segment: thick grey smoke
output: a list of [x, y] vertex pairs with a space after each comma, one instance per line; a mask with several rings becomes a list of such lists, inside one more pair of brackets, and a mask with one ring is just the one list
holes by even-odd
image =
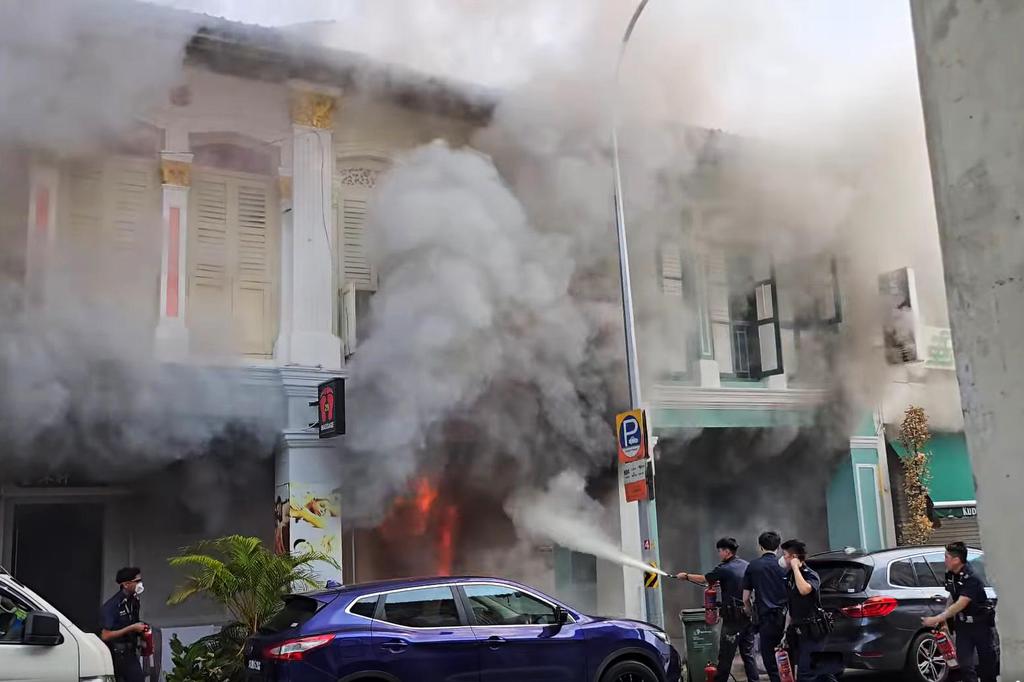
[[[821, 59], [821, 42], [799, 39], [801, 12], [776, 2], [726, 10], [712, 3], [652, 3], [634, 38], [617, 91], [609, 79], [628, 8], [616, 3], [589, 3], [567, 29], [556, 60], [512, 51], [507, 61], [534, 66], [502, 94], [490, 124], [473, 142], [492, 156], [500, 175], [473, 155], [436, 148], [416, 152], [385, 181], [371, 216], [382, 266], [370, 337], [354, 364], [355, 389], [373, 385], [378, 392], [362, 409], [379, 414], [374, 433], [356, 434], [355, 448], [386, 442], [391, 457], [368, 494], [402, 489], [413, 472], [443, 470], [451, 420], [472, 422], [478, 445], [468, 471], [509, 471], [493, 463], [513, 459], [515, 479], [504, 475], [493, 484], [501, 490], [529, 489], [563, 469], [549, 464], [562, 458], [577, 471], [608, 463], [611, 447], [605, 419], [624, 404], [608, 149], [611, 101], [619, 99], [629, 226], [646, 389], [670, 367], [681, 335], [694, 328], [693, 309], [685, 301], [673, 309], [661, 294], [655, 266], [657, 247], [665, 239], [681, 240], [682, 214], [694, 209], [703, 214], [691, 229], [699, 242], [772, 257], [794, 316], [809, 313], [821, 288], [821, 271], [806, 265], [836, 255], [845, 284], [842, 332], [803, 340], [798, 385], [831, 388], [832, 403], [809, 432], [778, 430], [748, 449], [742, 442], [729, 446], [771, 463], [780, 454], [820, 455], [818, 473], [791, 481], [789, 495], [820, 495], [856, 421], [871, 411], [893, 374], [882, 359], [877, 274], [908, 264], [927, 271], [920, 287], [937, 293], [925, 305], [935, 324], [943, 323], [941, 274], [907, 16], [889, 14], [907, 30], [907, 43], [878, 42], [857, 58]], [[436, 20], [445, 26], [462, 21], [457, 41], [483, 47], [495, 34], [478, 9], [460, 14], [455, 9]], [[538, 432], [581, 416], [599, 428], [564, 433], [569, 450], [544, 447]], [[540, 278], [531, 275], [535, 248], [555, 235], [564, 239], [551, 248]], [[545, 400], [552, 382], [571, 385], [585, 400]], [[509, 271], [518, 270], [517, 286], [551, 286], [544, 296], [525, 298], [519, 287], [502, 285]], [[759, 469], [738, 454], [723, 477], [740, 477]], [[770, 504], [776, 527], [794, 526], [796, 511]], [[847, 5], [818, 21], [844, 23], [853, 9]], [[373, 23], [391, 16], [384, 3], [362, 17]], [[438, 26], [428, 16], [415, 26], [403, 30], [428, 32]], [[620, 392], [593, 394], [578, 376], [598, 378], [590, 385]], [[406, 50], [433, 49], [432, 41], [404, 41]], [[537, 315], [529, 304], [549, 305], [557, 315]], [[684, 122], [728, 129], [712, 135]], [[499, 186], [501, 201], [480, 201]], [[524, 525], [523, 534], [534, 537], [544, 529]], [[763, 470], [778, 475], [787, 470], [774, 466]], [[685, 447], [673, 455], [690, 461]]]
[[472, 434], [473, 452], [460, 476], [485, 482], [509, 460], [518, 469], [508, 483], [534, 481], [540, 472], [555, 472], [577, 460], [594, 467], [606, 453], [609, 438], [606, 376], [590, 375], [591, 356], [597, 345], [597, 329], [569, 291], [576, 264], [568, 238], [536, 229], [489, 159], [474, 150], [453, 150], [440, 141], [407, 155], [379, 186], [367, 228], [383, 285], [374, 297], [368, 341], [359, 348], [352, 370], [352, 426], [345, 447], [367, 455], [367, 469], [355, 476], [355, 508], [377, 510], [417, 472], [442, 470], [448, 461], [453, 419], [463, 422]]
[[140, 115], [155, 103], [163, 102], [180, 72], [185, 45], [198, 25], [196, 18], [153, 8], [149, 4], [127, 0], [14, 0], [0, 5], [0, 139], [5, 145], [22, 144], [63, 156], [93, 150], [122, 136]]
[[[205, 458], [216, 472], [228, 465], [216, 453], [237, 452], [229, 442], [245, 443], [251, 455], [268, 456], [272, 450], [282, 396], [221, 361], [219, 370], [160, 362], [153, 351], [161, 226], [155, 158], [147, 168], [154, 177], [150, 217], [137, 226], [136, 251], [129, 257], [111, 260], [97, 233], [81, 244], [62, 237], [70, 232], [66, 214], [55, 215], [59, 239], [45, 273], [28, 265], [26, 247], [29, 164], [35, 159], [64, 164], [99, 161], [130, 146], [142, 115], [165, 101], [180, 75], [185, 46], [198, 24], [196, 18], [128, 0], [38, 0], [0, 4], [0, 154], [5, 182], [0, 225], [0, 478], [7, 482], [35, 481], [52, 477], [97, 483], [132, 481], [186, 458]], [[210, 505], [209, 495], [185, 496], [192, 504]], [[153, 154], [160, 142], [147, 141], [147, 154]]]

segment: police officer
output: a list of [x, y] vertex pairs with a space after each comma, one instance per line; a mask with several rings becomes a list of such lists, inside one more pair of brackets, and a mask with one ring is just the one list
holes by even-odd
[[116, 580], [119, 585], [119, 591], [103, 604], [101, 611], [101, 638], [111, 650], [116, 682], [143, 682], [145, 678], [140, 664], [141, 644], [141, 636], [149, 627], [140, 620], [140, 596], [144, 590], [141, 571], [138, 567], [126, 567], [119, 570], [116, 575]]
[[738, 543], [734, 538], [722, 538], [715, 544], [722, 562], [706, 575], [683, 573], [677, 574], [677, 578], [701, 585], [719, 583], [719, 599], [722, 622], [719, 646], [719, 655], [715, 682], [725, 682], [729, 679], [733, 660], [738, 647], [749, 682], [755, 682], [760, 678], [753, 651], [754, 643], [754, 630], [742, 607], [742, 582], [749, 563], [737, 557]]
[[789, 651], [791, 663], [796, 670], [798, 682], [812, 681], [827, 682], [836, 680], [842, 672], [841, 655], [836, 654], [830, 662], [823, 654], [824, 644], [828, 629], [820, 603], [820, 576], [806, 564], [806, 544], [796, 539], [782, 543], [783, 556], [777, 561], [787, 572], [787, 613], [784, 646]]
[[[948, 620], [953, 618], [957, 658], [964, 682], [996, 682], [999, 668], [996, 643], [995, 610], [985, 591], [986, 585], [967, 561], [968, 551], [964, 542], [953, 542], [945, 547], [945, 565], [947, 569], [945, 585], [950, 596], [945, 610], [937, 616], [921, 619], [926, 627], [938, 627]], [[977, 657], [977, 667], [975, 667], [975, 653]]]
[[759, 637], [762, 660], [770, 682], [780, 682], [774, 654], [784, 635], [787, 600], [787, 571], [779, 565], [777, 553], [781, 540], [779, 534], [773, 531], [766, 531], [759, 536], [758, 540], [761, 556], [749, 564], [743, 578], [743, 600], [745, 612], [752, 617], [755, 630]]

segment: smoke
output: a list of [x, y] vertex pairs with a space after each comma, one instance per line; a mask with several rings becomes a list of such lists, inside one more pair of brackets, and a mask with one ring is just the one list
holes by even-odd
[[198, 25], [195, 17], [156, 10], [148, 4], [126, 0], [89, 0], [83, 3], [66, 0], [33, 0], [29, 2], [6, 2], [0, 5], [0, 108], [4, 113], [0, 126], [0, 139], [6, 144], [20, 144], [62, 155], [94, 151], [102, 144], [121, 138], [139, 116], [166, 99], [170, 87], [179, 76], [186, 43]]
[[[353, 462], [367, 461], [361, 449], [389, 453], [387, 460], [355, 467], [354, 480], [374, 482], [353, 491], [370, 515], [418, 470], [444, 470], [455, 422], [472, 434], [473, 456], [463, 475], [493, 488], [497, 499], [520, 500], [566, 468], [589, 473], [604, 470], [611, 458], [610, 413], [625, 406], [611, 202], [608, 138], [613, 100], [620, 108], [626, 202], [645, 390], [679, 365], [680, 338], [697, 327], [694, 301], [669, 299], [661, 291], [655, 255], [665, 241], [754, 257], [761, 262], [740, 275], [754, 281], [773, 264], [789, 321], [815, 319], [823, 297], [832, 296], [821, 266], [836, 257], [842, 282], [843, 324], [839, 330], [805, 330], [786, 370], [792, 386], [826, 388], [828, 401], [814, 425], [760, 435], [756, 449], [739, 440], [722, 443], [738, 454], [715, 473], [730, 482], [755, 470], [796, 497], [820, 499], [856, 421], [876, 407], [897, 372], [884, 364], [877, 274], [909, 264], [918, 269], [926, 318], [944, 323], [941, 268], [906, 8], [886, 12], [889, 33], [867, 34], [847, 54], [824, 44], [847, 23], [876, 32], [852, 5], [815, 10], [811, 4], [758, 3], [726, 9], [714, 3], [652, 3], [636, 32], [617, 89], [609, 80], [629, 8], [611, 2], [580, 5], [554, 47], [539, 34], [523, 31], [523, 45], [500, 54], [502, 91], [490, 122], [472, 141], [489, 158], [436, 145], [403, 158], [379, 188], [369, 227], [380, 265], [381, 287], [374, 297], [370, 334], [353, 363]], [[504, 45], [500, 29], [519, 24], [490, 5], [447, 7], [442, 14], [429, 4], [397, 20], [401, 36], [444, 35], [452, 40], [403, 40], [402, 51], [376, 45], [388, 60], [447, 68], [446, 75], [471, 79], [476, 64], [440, 64], [435, 53], [479, 55], [488, 66], [489, 45]], [[314, 35], [343, 45], [355, 26], [390, 26], [394, 8], [384, 2], [338, 26], [319, 25]], [[763, 525], [794, 528], [800, 513], [758, 496], [772, 510]], [[798, 478], [776, 464], [783, 453], [817, 463]], [[513, 504], [523, 536], [535, 537], [540, 520]], [[602, 538], [591, 525], [582, 524], [570, 547]], [[682, 447], [671, 454], [695, 466], [697, 454]], [[822, 35], [808, 36], [802, 23], [812, 18]], [[699, 505], [712, 505], [717, 498], [699, 495]]]
[[[177, 490], [185, 507], [209, 509], [217, 504], [209, 489], [233, 465], [220, 455], [244, 450], [251, 456], [270, 456], [284, 403], [280, 390], [264, 385], [229, 362], [219, 362], [221, 369], [158, 361], [154, 351], [161, 220], [155, 152], [162, 148], [160, 136], [139, 121], [167, 100], [169, 90], [180, 80], [185, 46], [199, 24], [197, 18], [126, 0], [4, 2], [0, 9], [0, 151], [4, 162], [3, 219], [0, 223], [0, 445], [0, 478], [5, 482], [60, 480], [97, 484], [133, 482], [190, 458], [206, 464], [183, 472]], [[54, 216], [58, 239], [45, 269], [30, 263], [26, 245], [29, 167], [33, 159], [67, 168], [100, 168], [109, 154], [142, 152], [148, 157], [136, 165], [148, 185], [136, 220], [114, 245], [110, 233], [126, 227], [98, 223], [91, 232], [81, 231], [68, 211]], [[99, 184], [92, 184], [75, 200], [102, 206], [104, 198]]]

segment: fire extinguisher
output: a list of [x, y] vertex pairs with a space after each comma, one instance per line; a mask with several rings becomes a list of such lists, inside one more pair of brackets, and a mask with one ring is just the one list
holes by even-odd
[[142, 649], [141, 654], [144, 661], [144, 668], [147, 670], [153, 670], [154, 664], [153, 656], [155, 651], [153, 630], [147, 625], [142, 635]]
[[956, 655], [955, 648], [948, 634], [944, 630], [936, 629], [934, 635], [935, 642], [939, 651], [945, 660], [948, 668], [953, 669], [957, 669], [959, 665]]
[[705, 677], [705, 682], [714, 682], [717, 673], [717, 669], [713, 662], [708, 662], [704, 669]]
[[795, 682], [793, 671], [788, 652], [782, 648], [777, 648], [775, 654], [775, 658], [780, 682]]
[[719, 616], [718, 609], [718, 598], [717, 587], [718, 583], [712, 583], [707, 586], [704, 592], [704, 602], [705, 618], [706, 624], [711, 625], [717, 624]]

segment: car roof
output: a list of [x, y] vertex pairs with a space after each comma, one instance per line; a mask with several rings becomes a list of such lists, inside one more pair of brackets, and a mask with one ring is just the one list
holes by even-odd
[[324, 589], [301, 593], [303, 596], [320, 597], [347, 595], [371, 594], [384, 591], [468, 582], [494, 582], [518, 586], [517, 582], [507, 579], [488, 576], [435, 576], [431, 577], [421, 577], [394, 579], [351, 584], [329, 589]]
[[[832, 551], [816, 554], [808, 557], [808, 562], [841, 561], [848, 561], [867, 564], [872, 563], [876, 560], [883, 561], [889, 561], [919, 555], [945, 551], [945, 547], [940, 545], [932, 546], [907, 546], [895, 548], [890, 548], [868, 552], [863, 550], [848, 548], [844, 550]], [[979, 548], [967, 546], [969, 550], [983, 552]]]

